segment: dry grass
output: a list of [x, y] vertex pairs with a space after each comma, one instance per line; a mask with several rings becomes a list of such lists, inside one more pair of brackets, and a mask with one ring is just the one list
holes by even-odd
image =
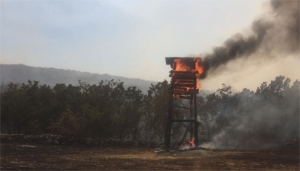
[[255, 151], [222, 151], [198, 150], [193, 150], [181, 152], [164, 152], [156, 154], [153, 149], [147, 148], [95, 147], [71, 146], [57, 146], [18, 144], [1, 144], [1, 170], [19, 169], [34, 170], [204, 170], [280, 170], [299, 170], [299, 145], [287, 146], [279, 149]]

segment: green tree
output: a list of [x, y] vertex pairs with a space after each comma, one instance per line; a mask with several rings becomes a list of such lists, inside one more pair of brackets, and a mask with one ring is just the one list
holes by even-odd
[[165, 80], [162, 82], [160, 82], [155, 85], [151, 84], [150, 89], [149, 87], [148, 93], [145, 99], [145, 114], [143, 119], [145, 126], [145, 139], [155, 139], [158, 137], [160, 141], [163, 141], [166, 123], [166, 118], [168, 110], [169, 93], [168, 90], [169, 86], [168, 82]]

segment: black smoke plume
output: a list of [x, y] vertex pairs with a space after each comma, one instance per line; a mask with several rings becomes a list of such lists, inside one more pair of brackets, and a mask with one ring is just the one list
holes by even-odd
[[270, 2], [271, 10], [271, 15], [266, 15], [256, 20], [252, 24], [252, 35], [248, 36], [244, 36], [241, 34], [237, 34], [225, 41], [223, 46], [214, 48], [213, 53], [209, 54], [204, 57], [203, 62], [204, 72], [201, 77], [202, 79], [206, 78], [208, 71], [214, 72], [218, 67], [238, 58], [244, 58], [249, 56], [255, 53], [260, 50], [264, 51], [265, 57], [272, 57], [268, 54], [274, 51], [278, 51], [282, 56], [299, 53], [299, 0], [273, 0]]

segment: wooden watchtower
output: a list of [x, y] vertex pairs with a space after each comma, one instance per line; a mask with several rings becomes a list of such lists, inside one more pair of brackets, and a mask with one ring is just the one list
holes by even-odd
[[[199, 123], [197, 121], [197, 95], [199, 91], [199, 86], [197, 82], [197, 77], [202, 73], [199, 73], [198, 68], [199, 62], [201, 62], [201, 58], [187, 57], [181, 58], [183, 57], [166, 57], [166, 64], [171, 66], [172, 70], [170, 71], [171, 83], [169, 89], [169, 101], [167, 119], [167, 123], [165, 133], [165, 145], [168, 149], [170, 146], [172, 126], [173, 122], [187, 122], [191, 124], [186, 128], [190, 133], [190, 139], [194, 138], [195, 145], [199, 144], [198, 143], [198, 127]], [[178, 119], [174, 118], [173, 113], [173, 108], [180, 108], [184, 109], [188, 111], [190, 115], [185, 118], [187, 119]], [[174, 104], [174, 99], [189, 100], [189, 106], [183, 106]], [[183, 139], [183, 141], [186, 135], [185, 132]]]

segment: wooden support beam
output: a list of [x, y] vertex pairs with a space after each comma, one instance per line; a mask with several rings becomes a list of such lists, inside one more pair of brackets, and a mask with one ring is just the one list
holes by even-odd
[[174, 106], [185, 109], [190, 110], [190, 108], [181, 106], [174, 104], [172, 105]]
[[180, 119], [174, 119], [170, 121], [175, 122], [198, 122], [194, 120], [192, 119], [191, 119], [187, 120], [189, 119], [184, 120]]

